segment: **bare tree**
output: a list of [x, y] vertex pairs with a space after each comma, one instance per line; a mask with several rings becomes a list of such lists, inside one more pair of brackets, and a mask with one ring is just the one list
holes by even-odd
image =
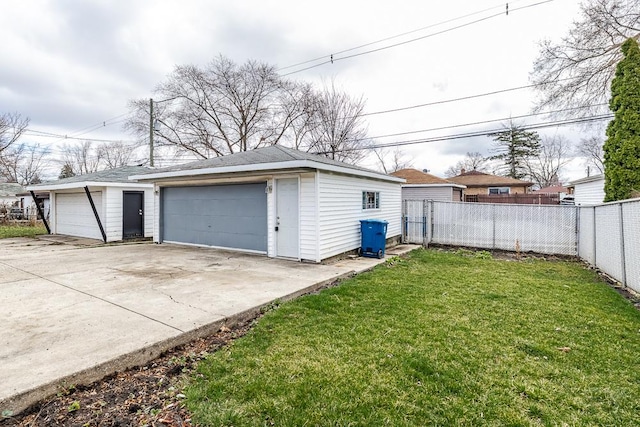
[[48, 163], [46, 159], [47, 154], [49, 153], [47, 149], [43, 148], [39, 145], [15, 144], [3, 151], [0, 157], [0, 174], [7, 182], [15, 182], [24, 185], [36, 184], [41, 182], [41, 176]]
[[318, 111], [319, 103], [317, 99], [317, 95], [312, 85], [305, 83], [297, 83], [288, 87], [285, 93], [283, 107], [293, 118], [286, 135], [286, 143], [296, 149], [300, 150], [304, 150], [309, 147], [310, 134], [319, 126]]
[[103, 163], [106, 169], [112, 169], [125, 166], [130, 165], [134, 159], [135, 152], [139, 146], [134, 144], [130, 144], [120, 141], [119, 142], [109, 143], [103, 143], [102, 145], [98, 146], [96, 151], [98, 157]]
[[[203, 68], [192, 65], [177, 66], [173, 73], [157, 87], [156, 94], [162, 98], [157, 105], [156, 118], [160, 126], [156, 133], [157, 144], [170, 145], [204, 158], [219, 156], [278, 143], [301, 110], [290, 104], [297, 90], [296, 83], [284, 80], [272, 66], [254, 61], [239, 65], [224, 57], [220, 56]], [[134, 113], [126, 127], [143, 137], [149, 133], [149, 106], [145, 99], [129, 103]]]
[[[157, 146], [174, 147], [179, 153], [189, 153], [199, 158], [209, 158], [281, 143], [305, 151], [324, 154], [335, 159], [356, 162], [365, 156], [361, 150], [366, 144], [366, 127], [361, 116], [364, 106], [363, 99], [353, 99], [343, 92], [336, 90], [334, 83], [317, 92], [309, 83], [286, 80], [272, 66], [254, 61], [239, 65], [220, 55], [204, 68], [191, 65], [177, 67], [155, 91], [159, 100], [154, 103], [154, 121], [158, 126], [153, 135]], [[148, 138], [150, 122], [149, 100], [135, 100], [130, 102], [131, 115], [124, 127], [142, 139]]]
[[601, 138], [594, 136], [581, 139], [576, 149], [576, 154], [585, 159], [585, 165], [589, 168], [593, 167], [600, 174], [604, 173], [604, 149], [603, 151], [604, 142]]
[[0, 156], [4, 150], [8, 148], [13, 144], [17, 142], [26, 130], [30, 121], [30, 119], [26, 117], [23, 118], [20, 113], [5, 113], [0, 115]]
[[407, 156], [405, 152], [399, 147], [392, 148], [374, 148], [372, 150], [378, 161], [378, 163], [385, 174], [389, 174], [399, 170], [412, 167], [412, 161]]
[[538, 111], [553, 108], [557, 109], [580, 108], [562, 112], [562, 116], [585, 116], [585, 112], [594, 113], [600, 105], [608, 101], [610, 84], [615, 73], [616, 65], [622, 58], [620, 47], [627, 38], [634, 38], [640, 41], [640, 0], [586, 0], [581, 5], [581, 14], [579, 19], [574, 22], [567, 35], [558, 44], [547, 40], [541, 43], [539, 57], [536, 59], [531, 77], [541, 95], [537, 107]]
[[482, 172], [486, 171], [489, 160], [479, 152], [467, 152], [465, 158], [459, 161], [454, 165], [449, 167], [445, 172], [445, 177], [451, 177], [459, 175], [463, 170], [468, 171], [476, 170]]
[[62, 158], [61, 163], [71, 168], [73, 175], [80, 175], [97, 172], [102, 168], [101, 155], [100, 150], [90, 141], [84, 141], [75, 145], [67, 145], [62, 148]]
[[528, 172], [528, 178], [540, 188], [542, 188], [553, 185], [560, 185], [563, 167], [567, 165], [571, 160], [572, 148], [569, 141], [564, 136], [557, 136], [541, 139], [540, 148], [536, 155], [526, 159], [526, 165]]
[[322, 92], [317, 95], [315, 109], [316, 121], [309, 133], [309, 140], [307, 151], [325, 156], [332, 159], [355, 164], [364, 158], [366, 154], [364, 150], [370, 145], [367, 135], [367, 129], [362, 116], [365, 105], [364, 98], [352, 98], [345, 92], [339, 91], [333, 80], [330, 84], [325, 84]]

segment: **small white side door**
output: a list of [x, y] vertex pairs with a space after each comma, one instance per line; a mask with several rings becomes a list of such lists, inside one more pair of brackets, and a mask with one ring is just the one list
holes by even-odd
[[276, 184], [276, 216], [275, 227], [276, 249], [276, 256], [280, 257], [299, 258], [299, 207], [298, 178], [281, 178], [275, 180]]

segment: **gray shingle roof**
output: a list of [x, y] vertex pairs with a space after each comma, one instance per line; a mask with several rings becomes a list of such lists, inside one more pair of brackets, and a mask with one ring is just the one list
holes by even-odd
[[224, 156], [201, 160], [170, 167], [148, 170], [139, 174], [195, 170], [222, 167], [242, 166], [255, 164], [284, 162], [300, 160], [307, 160], [325, 164], [343, 167], [361, 171], [375, 173], [383, 175], [382, 173], [368, 169], [333, 160], [323, 156], [308, 153], [276, 145], [243, 152], [236, 153]]
[[0, 183], [0, 197], [10, 197], [26, 192], [25, 188], [21, 185], [16, 183]]
[[86, 182], [123, 183], [133, 182], [127, 178], [132, 175], [143, 174], [152, 170], [147, 167], [139, 166], [127, 166], [123, 167], [101, 171], [89, 174], [80, 175], [46, 182], [32, 187], [45, 186], [55, 184], [79, 183]]

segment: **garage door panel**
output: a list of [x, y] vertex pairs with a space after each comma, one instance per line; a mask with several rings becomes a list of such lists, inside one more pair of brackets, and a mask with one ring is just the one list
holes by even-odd
[[[102, 238], [96, 219], [88, 199], [86, 193], [58, 193], [56, 196], [55, 209], [56, 217], [56, 233], [60, 234], [98, 239]], [[102, 192], [93, 192], [91, 193], [97, 212], [102, 213]]]
[[261, 251], [266, 253], [267, 247], [267, 199], [265, 191], [266, 183], [207, 186], [199, 187], [172, 187], [163, 189], [162, 201], [163, 231], [163, 240], [184, 243]]

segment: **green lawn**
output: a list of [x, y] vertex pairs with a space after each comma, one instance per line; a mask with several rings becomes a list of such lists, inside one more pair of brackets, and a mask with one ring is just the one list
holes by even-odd
[[40, 224], [35, 226], [23, 225], [0, 225], [0, 239], [4, 238], [25, 237], [33, 237], [37, 235], [46, 234], [47, 232], [43, 225]]
[[203, 361], [186, 388], [187, 401], [196, 421], [205, 425], [268, 426], [362, 426], [493, 425], [497, 426], [562, 425], [602, 425], [619, 426], [640, 425], [640, 312], [591, 272], [572, 262], [486, 260], [486, 252], [475, 256], [466, 252], [450, 253], [420, 249], [405, 260], [382, 266], [328, 290], [284, 304], [261, 319], [249, 334]]

